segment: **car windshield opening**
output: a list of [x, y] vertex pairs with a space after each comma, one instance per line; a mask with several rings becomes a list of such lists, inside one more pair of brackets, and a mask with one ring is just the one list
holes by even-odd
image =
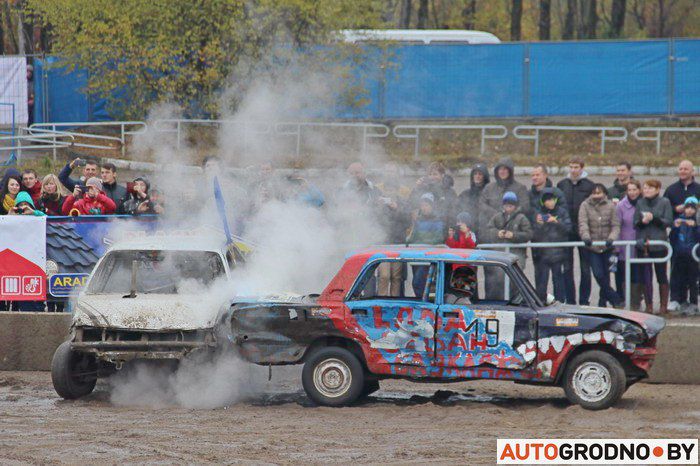
[[87, 294], [129, 294], [132, 290], [137, 294], [165, 294], [194, 293], [211, 284], [216, 279], [225, 275], [224, 266], [218, 254], [214, 252], [198, 251], [114, 251], [107, 256], [101, 264], [89, 286]]

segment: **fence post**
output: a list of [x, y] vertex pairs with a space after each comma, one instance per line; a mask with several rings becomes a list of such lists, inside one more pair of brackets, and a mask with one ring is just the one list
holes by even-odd
[[625, 308], [629, 311], [631, 308], [631, 263], [629, 259], [631, 258], [631, 245], [626, 243], [625, 248], [625, 304]]
[[176, 146], [177, 150], [180, 150], [181, 126], [181, 122], [178, 120], [176, 123]]
[[420, 128], [416, 128], [415, 131], [414, 155], [414, 160], [418, 160], [420, 151]]

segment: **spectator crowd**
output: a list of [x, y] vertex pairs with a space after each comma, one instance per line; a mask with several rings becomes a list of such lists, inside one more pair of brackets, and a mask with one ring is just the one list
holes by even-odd
[[[630, 163], [617, 164], [615, 182], [608, 187], [589, 178], [583, 158], [572, 158], [568, 165], [568, 175], [554, 186], [545, 164], [532, 167], [530, 188], [516, 180], [513, 162], [504, 157], [490, 171], [484, 163], [472, 166], [468, 188], [458, 194], [454, 188], [454, 179], [438, 161], [430, 164], [426, 173], [412, 186], [402, 184], [398, 166], [391, 164], [385, 167], [382, 179], [371, 180], [360, 161], [347, 167], [347, 181], [334, 192], [331, 201], [351, 212], [372, 214], [381, 225], [387, 244], [447, 245], [452, 248], [474, 248], [480, 243], [581, 242], [581, 247], [512, 248], [519, 266], [525, 268], [529, 248], [535, 272], [535, 289], [541, 300], [546, 301], [550, 279], [556, 300], [570, 304], [589, 305], [593, 278], [600, 289], [598, 306], [624, 306], [626, 262], [635, 257], [663, 258], [667, 251], [652, 240], [670, 241], [673, 249], [669, 279], [666, 261], [649, 264], [630, 264], [630, 292], [632, 308], [648, 312], [697, 314], [699, 268], [692, 251], [700, 241], [698, 208], [700, 185], [694, 180], [694, 166], [686, 159], [678, 165], [678, 180], [665, 188], [656, 179], [636, 180]], [[124, 185], [118, 184], [116, 167], [112, 164], [77, 158], [66, 165], [58, 175], [48, 174], [40, 180], [36, 170], [7, 169], [0, 185], [0, 215], [156, 215], [165, 213], [164, 200], [145, 177], [138, 177]], [[245, 203], [238, 223], [243, 225], [265, 204], [273, 200], [298, 202], [317, 208], [326, 206], [326, 198], [320, 190], [297, 173], [279, 178], [270, 164], [263, 164], [245, 188]], [[396, 296], [405, 271], [396, 264], [381, 264], [377, 286], [379, 295]], [[412, 287], [417, 296], [421, 294], [427, 279], [428, 267], [414, 265]], [[486, 299], [503, 292], [503, 276], [486, 277]], [[208, 156], [202, 166], [205, 174], [223, 173], [220, 159]], [[631, 249], [612, 244], [618, 240], [635, 241]], [[654, 307], [654, 281], [657, 285], [659, 308]], [[79, 178], [71, 178], [78, 167], [81, 171]]]

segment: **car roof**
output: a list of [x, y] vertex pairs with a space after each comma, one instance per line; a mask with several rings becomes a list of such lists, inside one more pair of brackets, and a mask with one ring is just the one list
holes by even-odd
[[118, 250], [154, 250], [195, 251], [222, 252], [226, 250], [226, 240], [223, 235], [211, 234], [205, 235], [159, 235], [131, 238], [119, 241], [113, 244], [110, 249], [111, 251]]
[[358, 258], [365, 256], [366, 260], [381, 258], [387, 258], [409, 260], [428, 259], [442, 261], [479, 261], [496, 262], [509, 265], [517, 261], [517, 257], [515, 255], [501, 251], [478, 249], [456, 249], [444, 247], [416, 247], [394, 246], [380, 246], [382, 247], [370, 248], [354, 251], [347, 255], [345, 259]]

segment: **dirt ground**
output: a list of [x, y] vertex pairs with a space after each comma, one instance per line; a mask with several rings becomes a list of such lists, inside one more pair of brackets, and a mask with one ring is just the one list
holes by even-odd
[[700, 430], [700, 386], [638, 384], [630, 388], [618, 406], [602, 412], [587, 411], [567, 403], [560, 389], [516, 385], [511, 383], [482, 381], [447, 385], [415, 384], [403, 381], [384, 381], [380, 390], [359, 406], [336, 409], [311, 406], [300, 387], [297, 368], [287, 368], [273, 373], [274, 388], [249, 400], [213, 410], [194, 410], [174, 406], [155, 408], [114, 406], [105, 384], [100, 384], [92, 395], [79, 401], [62, 401], [53, 391], [49, 372], [0, 372], [0, 464], [53, 463], [231, 463], [277, 464], [300, 463], [429, 463], [494, 464], [497, 438], [581, 438], [598, 437], [621, 438], [694, 438]]

